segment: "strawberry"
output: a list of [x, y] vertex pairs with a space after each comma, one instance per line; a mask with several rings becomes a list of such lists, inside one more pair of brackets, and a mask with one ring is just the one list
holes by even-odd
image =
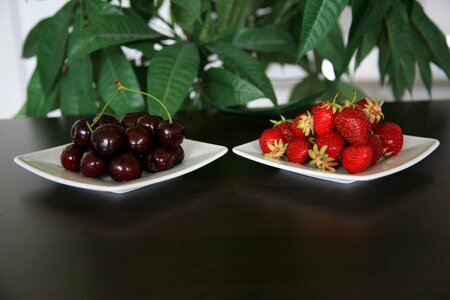
[[368, 145], [369, 146], [371, 147], [373, 153], [372, 158], [370, 165], [371, 166], [377, 163], [382, 156], [383, 154], [383, 144], [379, 136], [377, 135], [371, 135], [369, 140]]
[[332, 102], [327, 101], [321, 102], [313, 106], [311, 112], [314, 117], [314, 131], [315, 135], [320, 136], [328, 132], [332, 131], [335, 127], [334, 119], [336, 113], [342, 106], [336, 103], [337, 94], [335, 98]]
[[384, 122], [374, 129], [373, 134], [379, 136], [383, 144], [383, 156], [387, 158], [388, 157], [393, 156], [399, 153], [403, 146], [404, 139], [401, 127], [397, 124], [392, 122]]
[[321, 136], [316, 137], [315, 142], [317, 145], [319, 150], [320, 149], [325, 146], [327, 146], [325, 153], [337, 160], [341, 154], [346, 144], [344, 139], [337, 131], [333, 130]]
[[345, 107], [340, 111], [336, 113], [335, 120], [336, 129], [342, 136], [350, 145], [366, 145], [369, 141], [371, 125], [368, 116], [360, 109], [352, 105]]
[[371, 99], [367, 98], [363, 98], [356, 103], [367, 115], [371, 124], [372, 129], [373, 128], [377, 127], [380, 122], [384, 119], [384, 115], [382, 111], [382, 106], [384, 102], [385, 101], [376, 100], [372, 101]]
[[314, 118], [309, 111], [305, 111], [307, 112], [302, 113], [295, 117], [295, 118], [292, 123], [292, 128], [297, 137], [301, 138], [305, 138], [311, 135], [314, 135]]
[[311, 159], [310, 164], [316, 166], [318, 169], [323, 170], [334, 172], [335, 171], [334, 167], [339, 165], [339, 163], [332, 157], [327, 154], [326, 155], [327, 146], [325, 146], [319, 149], [317, 144], [314, 144], [311, 150], [307, 151]]
[[282, 134], [276, 130], [272, 128], [263, 131], [259, 138], [259, 144], [262, 151], [265, 156], [276, 158], [283, 156], [286, 149], [286, 140]]
[[350, 173], [356, 173], [361, 172], [367, 169], [371, 163], [373, 154], [370, 146], [364, 145], [352, 145], [347, 147], [343, 150], [342, 157], [341, 161], [344, 168]]
[[309, 157], [308, 151], [312, 148], [312, 146], [307, 139], [298, 138], [288, 143], [286, 150], [286, 158], [290, 161], [294, 163], [299, 163], [301, 164], [307, 161]]
[[291, 126], [292, 124], [292, 120], [288, 119], [281, 115], [281, 117], [280, 115], [281, 120], [271, 120], [269, 121], [273, 124], [273, 128], [278, 131], [286, 138], [287, 142], [289, 142], [297, 138]]

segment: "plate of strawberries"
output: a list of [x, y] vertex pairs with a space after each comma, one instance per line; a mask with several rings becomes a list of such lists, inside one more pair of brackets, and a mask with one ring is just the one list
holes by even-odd
[[437, 139], [404, 135], [400, 125], [386, 120], [382, 110], [383, 101], [364, 98], [357, 101], [348, 101], [343, 105], [336, 103], [337, 95], [333, 101], [323, 101], [316, 104], [309, 110], [300, 113], [293, 119], [287, 119], [283, 116], [277, 121], [271, 120], [272, 126], [262, 131], [258, 139], [233, 148], [234, 153], [248, 159], [267, 165], [307, 176], [340, 183], [350, 183], [377, 179], [403, 170], [421, 161], [433, 152], [440, 145]]

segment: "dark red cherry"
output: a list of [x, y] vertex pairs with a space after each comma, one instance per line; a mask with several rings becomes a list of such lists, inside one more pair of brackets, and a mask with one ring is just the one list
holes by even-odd
[[174, 119], [172, 123], [166, 122], [160, 122], [157, 127], [155, 133], [160, 144], [165, 147], [172, 148], [176, 147], [182, 144], [183, 141], [186, 134], [186, 130], [182, 122]]
[[100, 126], [108, 124], [118, 124], [119, 122], [119, 121], [115, 116], [108, 114], [102, 114], [96, 122], [96, 126]]
[[170, 152], [167, 149], [158, 147], [158, 148], [151, 149], [148, 153], [144, 154], [143, 159], [144, 169], [149, 172], [153, 173], [163, 171], [169, 169], [173, 166], [174, 159]]
[[174, 163], [172, 164], [176, 165], [180, 163], [184, 160], [185, 155], [184, 150], [181, 146], [179, 146], [172, 148], [168, 149], [174, 159]]
[[125, 144], [128, 151], [135, 153], [142, 153], [148, 150], [152, 146], [152, 141], [153, 133], [145, 128], [140, 126], [131, 126], [126, 129], [125, 134]]
[[94, 148], [101, 156], [106, 158], [111, 157], [115, 154], [122, 148], [124, 139], [124, 134], [125, 130], [123, 126], [119, 124], [107, 124], [96, 128], [93, 132], [91, 136], [91, 143]]
[[120, 120], [120, 123], [127, 127], [136, 125], [137, 120], [141, 117], [144, 116], [148, 115], [148, 113], [144, 112], [132, 112], [124, 114]]
[[137, 125], [150, 129], [153, 133], [155, 130], [155, 129], [159, 123], [163, 121], [162, 117], [154, 115], [146, 115], [148, 116], [143, 116], [138, 119], [136, 123]]
[[89, 128], [87, 124], [92, 122], [93, 121], [87, 118], [83, 118], [74, 122], [74, 123], [71, 128], [70, 132], [72, 141], [76, 144], [83, 147], [89, 147], [90, 145], [91, 130]]
[[72, 171], [77, 172], [80, 170], [80, 165], [81, 159], [83, 155], [83, 148], [80, 146], [76, 144], [72, 143], [64, 148], [60, 156], [60, 161], [63, 167], [68, 170]]
[[138, 178], [141, 176], [142, 171], [142, 167], [140, 162], [133, 154], [129, 153], [124, 153], [114, 158], [110, 163], [108, 169], [111, 177], [116, 181], [127, 181]]
[[80, 170], [82, 174], [88, 177], [98, 177], [102, 176], [105, 172], [107, 168], [107, 165], [100, 155], [92, 149], [83, 154], [80, 165]]

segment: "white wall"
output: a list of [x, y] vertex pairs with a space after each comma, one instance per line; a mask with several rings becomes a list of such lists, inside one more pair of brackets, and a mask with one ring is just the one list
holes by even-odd
[[[30, 29], [43, 18], [53, 15], [68, 0], [0, 0], [0, 29], [3, 43], [0, 48], [0, 89], [1, 93], [0, 100], [0, 119], [14, 117], [25, 101], [27, 84], [35, 65], [35, 59], [21, 59], [21, 47]], [[375, 51], [364, 61], [353, 77], [357, 79], [359, 84], [371, 95], [387, 99], [392, 98], [389, 87], [378, 87], [378, 77], [377, 56]], [[420, 0], [427, 13], [450, 38], [450, 19], [447, 15], [450, 11], [450, 0]], [[290, 70], [289, 74], [282, 73], [278, 67], [271, 70], [270, 75], [281, 99], [286, 96], [292, 86], [293, 81], [302, 75], [295, 70]], [[448, 99], [450, 94], [450, 84], [442, 72], [434, 67], [434, 80], [433, 99]], [[416, 99], [425, 99], [429, 97], [418, 80], [417, 87], [412, 95]], [[285, 82], [281, 78], [287, 76], [292, 80]]]

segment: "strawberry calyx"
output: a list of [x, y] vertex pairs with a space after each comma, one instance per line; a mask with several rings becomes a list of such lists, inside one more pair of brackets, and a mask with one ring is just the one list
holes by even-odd
[[314, 144], [312, 149], [308, 151], [308, 153], [311, 159], [310, 161], [310, 165], [316, 166], [319, 170], [323, 170], [332, 172], [336, 172], [334, 167], [339, 165], [339, 163], [332, 157], [325, 153], [328, 147], [327, 145], [324, 146], [319, 149], [317, 145], [318, 144]]
[[274, 140], [273, 145], [272, 143], [268, 143], [267, 146], [271, 151], [272, 152], [265, 153], [264, 156], [270, 158], [279, 158], [283, 156], [286, 150], [288, 144], [283, 142], [280, 138], [279, 140]]
[[297, 128], [302, 130], [305, 136], [315, 135], [314, 134], [314, 118], [309, 111], [307, 111], [301, 115], [300, 116], [296, 126]]
[[369, 117], [369, 119], [371, 124], [375, 123], [379, 123], [383, 118], [384, 120], [384, 115], [382, 111], [382, 106], [384, 102], [385, 101], [376, 99], [373, 102], [372, 100], [368, 98], [364, 98], [362, 103], [362, 109]]
[[280, 120], [268, 120], [273, 124], [273, 128], [274, 127], [285, 122], [290, 122], [294, 121], [291, 119], [287, 119], [282, 115], [280, 115]]

